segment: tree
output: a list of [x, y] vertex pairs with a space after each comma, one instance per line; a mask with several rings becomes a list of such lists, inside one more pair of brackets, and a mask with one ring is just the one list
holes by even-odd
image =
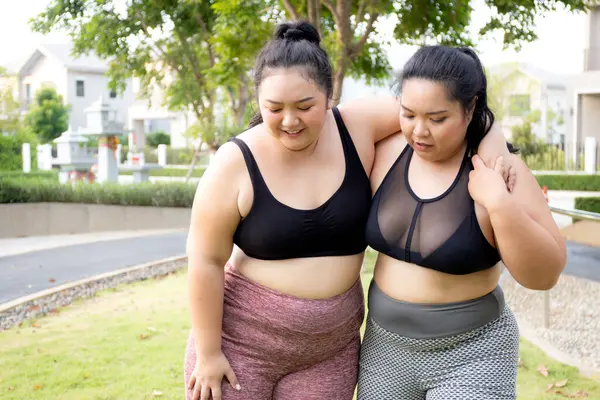
[[[396, 20], [394, 36], [401, 44], [422, 45], [427, 39], [440, 44], [474, 46], [469, 29], [473, 0], [448, 1], [440, 0], [280, 0], [290, 18], [304, 18], [316, 25], [323, 36], [334, 61], [335, 74], [334, 91], [334, 101], [338, 101], [341, 94], [344, 76], [348, 73], [352, 76], [382, 81], [388, 76], [389, 66], [383, 47], [385, 42], [382, 38], [378, 22], [391, 18]], [[503, 44], [505, 48], [512, 46], [519, 48], [523, 42], [534, 41], [537, 37], [535, 31], [535, 21], [537, 17], [562, 6], [571, 11], [585, 10], [592, 3], [585, 0], [552, 0], [542, 1], [520, 0], [513, 1], [499, 0], [487, 0], [486, 4], [498, 12], [479, 32], [480, 37], [495, 30], [504, 30]]]
[[218, 130], [217, 106], [228, 98], [226, 107], [232, 111], [236, 127], [242, 127], [251, 95], [251, 85], [248, 73], [251, 68], [255, 54], [270, 34], [277, 10], [270, 8], [261, 0], [136, 0], [125, 2], [118, 0], [51, 0], [50, 5], [31, 22], [35, 31], [45, 33], [55, 30], [66, 31], [73, 39], [75, 56], [94, 51], [99, 57], [110, 60], [110, 87], [116, 90], [123, 90], [127, 78], [134, 76], [140, 79], [140, 98], [150, 98], [152, 91], [158, 89], [164, 93], [164, 105], [174, 111], [192, 111], [203, 126]]
[[11, 79], [15, 79], [15, 85], [16, 81], [15, 77], [11, 76], [6, 69], [0, 67], [0, 79], [4, 81], [5, 85], [0, 87], [0, 133], [6, 132], [11, 133], [15, 133], [19, 128], [20, 106], [18, 102], [14, 97], [12, 89]]
[[68, 129], [70, 106], [64, 105], [62, 97], [53, 88], [43, 88], [36, 93], [34, 105], [25, 118], [25, 122], [28, 128], [36, 134], [42, 143], [50, 142], [59, 136]]
[[158, 131], [146, 135], [146, 141], [148, 145], [149, 146], [155, 148], [162, 144], [166, 145], [170, 145], [171, 143], [171, 139], [170, 135], [162, 131]]
[[538, 110], [533, 110], [523, 117], [523, 123], [512, 127], [511, 143], [520, 149], [520, 154], [524, 157], [534, 154], [539, 154], [543, 153], [547, 150], [548, 146], [544, 140], [536, 136], [532, 129], [532, 125], [539, 122], [541, 118], [541, 112]]
[[166, 101], [170, 109], [193, 110], [203, 126], [213, 131], [221, 128], [215, 120], [215, 104], [219, 102], [218, 88], [226, 99], [237, 124], [241, 124], [252, 95], [248, 74], [257, 51], [271, 34], [273, 23], [284, 18], [307, 19], [317, 27], [334, 64], [334, 102], [339, 101], [345, 75], [381, 82], [388, 79], [390, 68], [384, 46], [392, 38], [385, 38], [381, 22], [395, 21], [394, 38], [404, 44], [422, 44], [428, 39], [437, 43], [453, 45], [473, 45], [472, 34], [484, 35], [495, 30], [504, 30], [504, 46], [519, 46], [524, 42], [536, 40], [535, 21], [537, 17], [560, 7], [573, 11], [586, 9], [588, 0], [552, 0], [542, 1], [520, 0], [486, 0], [486, 4], [498, 12], [479, 32], [469, 32], [473, 0], [294, 0], [131, 0], [127, 2], [115, 0], [51, 0], [50, 6], [33, 21], [33, 30], [44, 33], [59, 29], [68, 32], [74, 40], [76, 53], [81, 54], [93, 50], [101, 57], [112, 59], [110, 74], [113, 87], [122, 87], [125, 78], [132, 74], [141, 78], [143, 89], [162, 84], [166, 89]]

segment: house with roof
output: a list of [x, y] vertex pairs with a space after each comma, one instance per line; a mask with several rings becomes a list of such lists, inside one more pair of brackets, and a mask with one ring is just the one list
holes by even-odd
[[510, 138], [514, 126], [521, 124], [534, 113], [538, 118], [532, 125], [532, 132], [547, 143], [561, 145], [568, 141], [568, 126], [571, 118], [569, 93], [570, 87], [570, 77], [557, 75], [526, 63], [505, 63], [492, 66], [487, 69], [488, 77], [492, 87], [498, 88], [499, 93], [493, 94], [500, 97], [494, 100], [499, 103], [498, 107], [503, 111], [497, 114], [500, 117], [498, 121], [503, 129], [506, 137]]
[[101, 97], [116, 113], [116, 120], [123, 124], [127, 123], [128, 106], [133, 102], [133, 93], [130, 79], [125, 90], [121, 95], [111, 91], [108, 86], [109, 78], [105, 75], [109, 68], [108, 62], [99, 58], [93, 53], [76, 58], [72, 56], [72, 44], [45, 44], [37, 47], [18, 69], [17, 74], [18, 83], [17, 94], [23, 115], [29, 110], [35, 99], [35, 94], [40, 88], [49, 87], [53, 88], [62, 96], [65, 103], [71, 106], [69, 122], [71, 129], [76, 130], [84, 128], [86, 119], [84, 110], [90, 106]]
[[600, 141], [600, 6], [595, 6], [588, 14], [587, 18], [585, 50], [583, 56], [583, 71], [572, 78], [571, 96], [573, 107], [573, 118], [569, 126], [573, 133], [572, 139], [572, 156], [577, 161], [584, 151], [584, 145], [587, 138], [595, 138], [596, 146], [596, 159], [600, 165], [600, 146], [597, 145]]

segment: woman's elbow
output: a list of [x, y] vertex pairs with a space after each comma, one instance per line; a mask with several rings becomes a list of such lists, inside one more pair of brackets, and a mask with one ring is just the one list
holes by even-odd
[[538, 268], [534, 269], [539, 272], [525, 279], [522, 279], [519, 283], [526, 288], [531, 290], [546, 291], [552, 289], [558, 282], [566, 264], [566, 254], [557, 257], [553, 260], [549, 262], [546, 262]]

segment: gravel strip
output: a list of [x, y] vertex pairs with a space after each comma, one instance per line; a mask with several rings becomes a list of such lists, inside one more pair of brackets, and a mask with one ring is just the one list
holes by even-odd
[[600, 369], [600, 283], [565, 275], [561, 276], [559, 282], [550, 292], [550, 323], [548, 329], [544, 328], [544, 292], [530, 290], [521, 286], [508, 274], [504, 274], [501, 283], [508, 304], [519, 319], [525, 321], [534, 331], [537, 336], [545, 340], [553, 346], [580, 362], [581, 364], [597, 370]]
[[113, 288], [122, 284], [134, 282], [164, 276], [170, 274], [187, 265], [187, 259], [180, 259], [178, 260], [170, 260], [163, 262], [151, 263], [147, 266], [143, 268], [134, 269], [120, 274], [91, 281], [33, 300], [18, 305], [0, 313], [0, 331], [18, 325], [27, 319], [39, 317], [54, 312], [57, 308], [69, 305], [76, 299], [93, 297], [99, 291]]

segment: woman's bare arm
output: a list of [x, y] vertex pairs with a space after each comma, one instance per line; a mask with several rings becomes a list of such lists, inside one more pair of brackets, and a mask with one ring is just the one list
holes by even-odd
[[224, 267], [232, 252], [234, 232], [241, 219], [238, 206], [239, 182], [240, 173], [245, 168], [241, 154], [234, 144], [230, 143], [220, 148], [199, 183], [192, 208], [191, 220], [187, 242], [187, 253], [189, 261], [188, 274], [189, 299], [192, 327], [196, 340], [197, 357], [209, 357], [221, 353], [221, 339], [223, 304]]
[[[497, 173], [481, 164], [470, 174], [469, 189], [473, 198], [487, 209], [496, 240], [497, 247], [504, 263], [514, 278], [525, 287], [536, 290], [547, 290], [555, 285], [566, 264], [566, 249], [565, 240], [560, 233], [537, 181], [527, 167], [518, 157], [511, 155], [512, 161], [519, 178], [511, 194], [501, 187], [501, 179]], [[474, 164], [479, 163], [474, 159]]]

